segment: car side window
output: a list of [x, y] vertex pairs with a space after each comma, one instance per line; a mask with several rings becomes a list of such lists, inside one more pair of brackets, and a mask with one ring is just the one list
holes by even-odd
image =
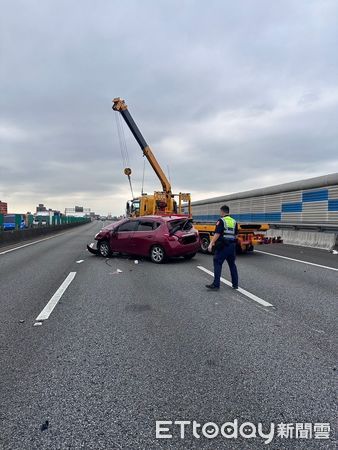
[[137, 231], [144, 231], [148, 232], [153, 231], [156, 227], [156, 223], [151, 221], [141, 221], [138, 226]]
[[138, 221], [134, 221], [136, 220], [132, 221], [129, 221], [124, 223], [118, 227], [118, 232], [127, 232], [134, 231], [136, 230], [138, 225]]

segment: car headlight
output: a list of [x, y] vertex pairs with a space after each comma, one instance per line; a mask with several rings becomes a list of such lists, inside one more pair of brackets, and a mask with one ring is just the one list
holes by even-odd
[[97, 239], [100, 234], [100, 232], [98, 232], [94, 237], [94, 239]]

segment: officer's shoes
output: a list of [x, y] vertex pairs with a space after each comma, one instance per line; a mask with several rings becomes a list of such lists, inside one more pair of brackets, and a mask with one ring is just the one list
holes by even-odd
[[238, 289], [238, 284], [237, 286], [233, 285], [232, 288], [236, 290]]
[[206, 289], [207, 288], [211, 290], [219, 290], [219, 287], [218, 287], [213, 284], [209, 284], [211, 285], [206, 285]]

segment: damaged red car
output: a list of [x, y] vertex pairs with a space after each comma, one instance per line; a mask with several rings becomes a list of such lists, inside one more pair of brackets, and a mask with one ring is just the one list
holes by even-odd
[[113, 223], [105, 227], [96, 234], [95, 239], [97, 242], [95, 249], [95, 244], [88, 245], [87, 247], [90, 252], [99, 254], [105, 258], [117, 253], [150, 257], [151, 261], [158, 264], [162, 263], [167, 259], [173, 257], [183, 257], [186, 259], [192, 259], [200, 248], [200, 241], [198, 232], [194, 227], [190, 218], [179, 216], [147, 216], [143, 217], [125, 219]]

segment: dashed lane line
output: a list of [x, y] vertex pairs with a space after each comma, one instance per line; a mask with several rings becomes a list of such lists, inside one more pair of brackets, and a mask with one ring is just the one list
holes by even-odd
[[35, 320], [36, 322], [34, 326], [38, 323], [48, 319], [50, 315], [68, 287], [74, 279], [76, 275], [76, 272], [70, 272], [69, 274], [54, 294], [45, 307], [37, 317]]
[[[245, 296], [265, 307], [272, 307], [273, 305], [261, 298], [244, 289], [240, 287], [236, 290]], [[197, 266], [197, 268], [212, 276], [215, 275], [211, 271], [207, 269], [202, 266]], [[228, 286], [232, 287], [232, 285], [230, 282], [223, 278], [221, 278], [220, 281]]]

